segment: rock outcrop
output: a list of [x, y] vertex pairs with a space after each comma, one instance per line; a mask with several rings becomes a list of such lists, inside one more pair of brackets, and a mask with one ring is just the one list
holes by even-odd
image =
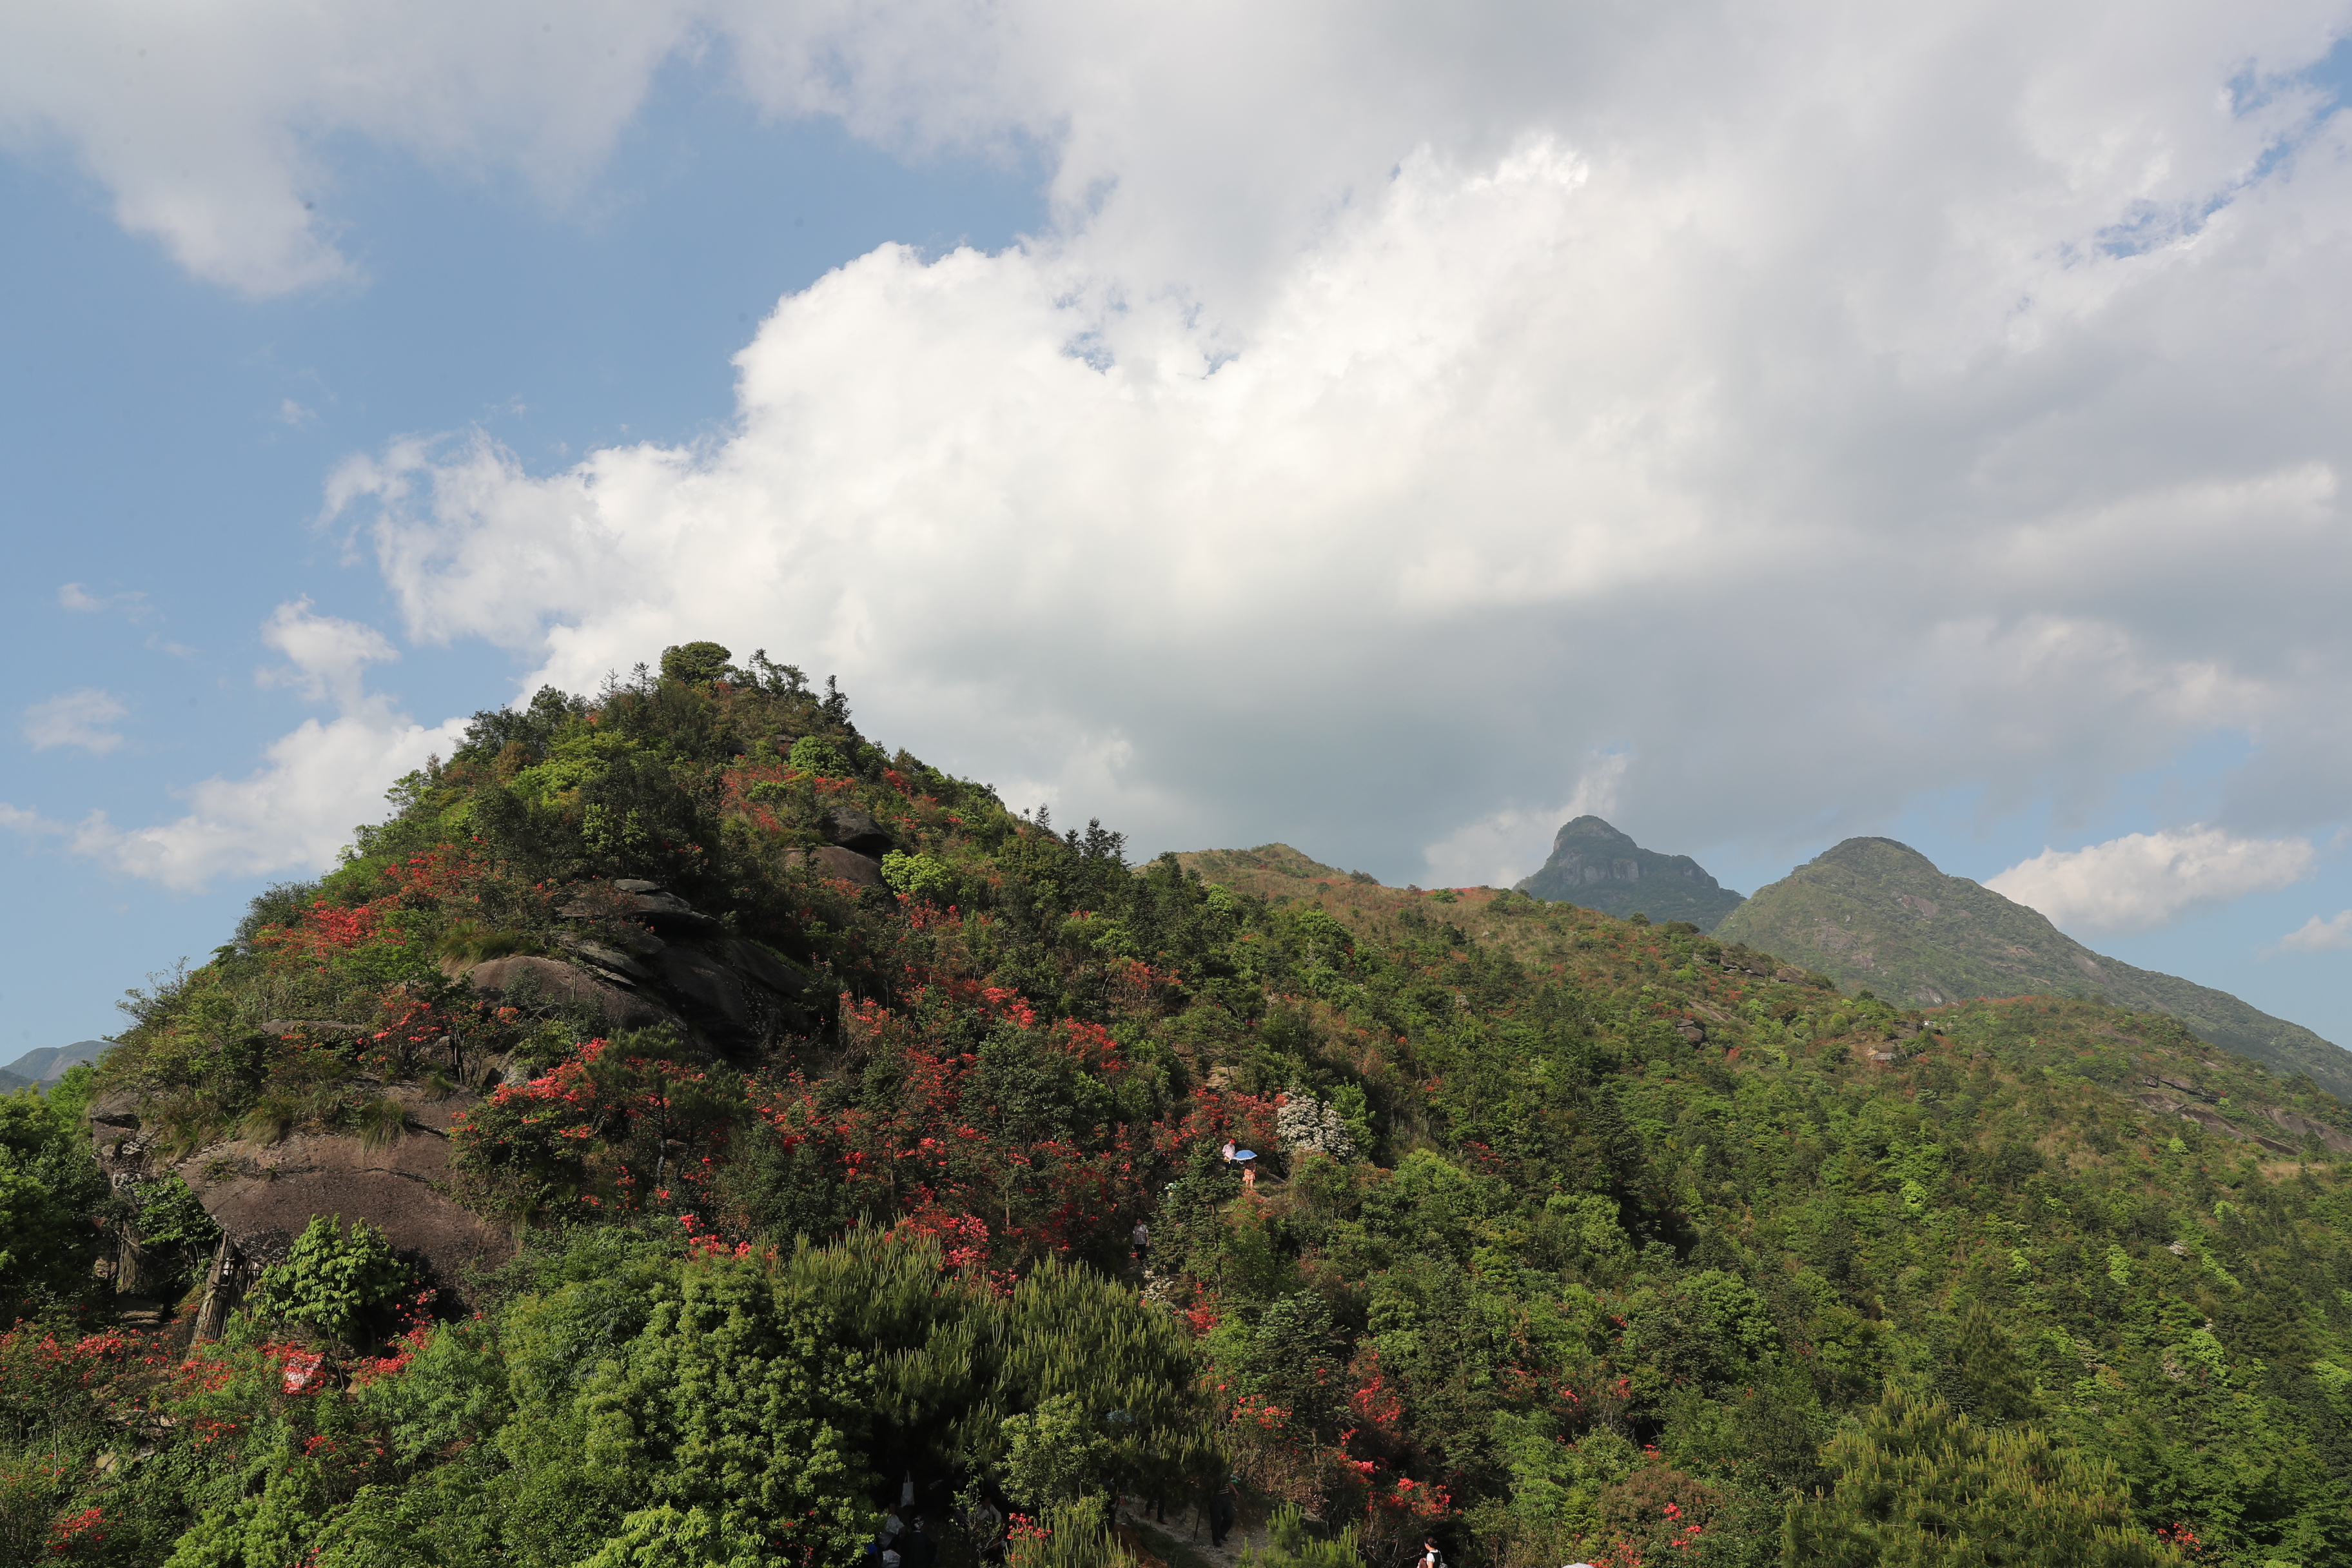
[[[145, 1118], [148, 1098], [133, 1091], [111, 1094], [91, 1104], [90, 1116], [97, 1158], [119, 1190], [170, 1173], [182, 1177], [224, 1235], [208, 1276], [198, 1335], [215, 1334], [239, 1294], [268, 1266], [278, 1261], [314, 1217], [324, 1215], [367, 1223], [431, 1273], [442, 1289], [460, 1295], [469, 1275], [512, 1258], [515, 1238], [449, 1198], [440, 1189], [449, 1174], [449, 1134], [456, 1117], [479, 1100], [469, 1092], [439, 1093], [414, 1085], [393, 1085], [383, 1091], [404, 1114], [392, 1135], [370, 1140], [354, 1134], [299, 1132], [272, 1142], [241, 1136], [220, 1140], [173, 1160], [162, 1155]], [[137, 1237], [126, 1236], [126, 1251], [136, 1252]]]
[[[197, 1331], [216, 1332], [237, 1297], [320, 1215], [368, 1223], [430, 1271], [444, 1290], [461, 1291], [467, 1276], [513, 1256], [513, 1237], [446, 1195], [453, 1122], [479, 1095], [361, 1080], [400, 1107], [399, 1126], [385, 1138], [303, 1130], [274, 1140], [233, 1136], [167, 1159], [158, 1143], [148, 1095], [117, 1091], [89, 1109], [97, 1156], [119, 1188], [176, 1173], [225, 1234], [209, 1272]], [[473, 963], [461, 973], [485, 997], [502, 1005], [583, 1012], [607, 1032], [665, 1027], [682, 1036], [682, 1046], [739, 1058], [813, 1026], [823, 990], [815, 977], [653, 882], [621, 879], [582, 885], [558, 911], [573, 927], [552, 939], [562, 956], [516, 953]], [[823, 873], [862, 887], [881, 883], [876, 860], [844, 845], [805, 851]], [[268, 1032], [333, 1043], [372, 1033], [371, 1024], [331, 1019], [270, 1019]], [[862, 813], [836, 814], [833, 829], [858, 843], [877, 832]], [[465, 1077], [495, 1085], [509, 1068], [496, 1060], [466, 1068]], [[121, 1257], [136, 1259], [139, 1238], [126, 1235]]]

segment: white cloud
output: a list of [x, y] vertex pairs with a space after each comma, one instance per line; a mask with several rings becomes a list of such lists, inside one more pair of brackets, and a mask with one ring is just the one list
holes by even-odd
[[364, 704], [363, 678], [368, 664], [397, 660], [399, 653], [381, 633], [362, 624], [313, 614], [308, 598], [279, 605], [263, 628], [263, 641], [290, 659], [290, 667], [268, 668], [257, 672], [257, 681], [265, 687], [292, 687], [312, 701], [331, 700], [347, 714]]
[[383, 818], [384, 790], [400, 776], [424, 766], [431, 755], [447, 756], [463, 738], [467, 721], [456, 719], [430, 729], [409, 721], [377, 697], [330, 721], [309, 721], [268, 747], [264, 766], [240, 779], [212, 778], [181, 793], [191, 809], [172, 822], [142, 828], [121, 828], [99, 813], [72, 829], [72, 848], [121, 872], [182, 890], [196, 890], [219, 877], [258, 877], [292, 869], [319, 870], [331, 867], [356, 825]]
[[148, 612], [147, 596], [143, 592], [127, 591], [102, 596], [90, 594], [82, 583], [68, 583], [59, 587], [58, 598], [61, 607], [79, 613], [100, 613], [112, 609], [121, 608], [134, 622], [145, 618]]
[[1622, 787], [1632, 757], [1622, 751], [1595, 754], [1580, 775], [1568, 799], [1559, 805], [1530, 809], [1513, 807], [1492, 812], [1424, 847], [1427, 874], [1435, 886], [1513, 886], [1542, 865], [1552, 840], [1562, 823], [1588, 814], [1608, 818], [1621, 811]]
[[356, 268], [338, 247], [331, 199], [337, 178], [323, 144], [339, 138], [364, 139], [468, 178], [516, 174], [547, 196], [561, 200], [606, 153], [661, 61], [691, 40], [692, 7], [630, 0], [583, 0], [557, 8], [442, 0], [363, 0], [321, 7], [293, 0], [226, 0], [192, 11], [129, 0], [91, 0], [80, 5], [12, 6], [0, 18], [0, 135], [27, 152], [58, 145], [111, 194], [118, 223], [157, 239], [194, 275], [259, 296], [354, 279]]
[[2284, 888], [2309, 874], [2315, 861], [2315, 848], [2305, 838], [2255, 839], [2201, 826], [2178, 831], [2136, 834], [2073, 851], [2047, 850], [1986, 880], [1984, 886], [2044, 913], [2053, 923], [2071, 931], [2138, 931], [2162, 925], [2193, 908]]
[[101, 689], [82, 689], [59, 695], [25, 710], [21, 731], [37, 751], [59, 746], [75, 746], [100, 756], [118, 749], [125, 738], [111, 726], [128, 714], [129, 709], [121, 700]]
[[[456, 750], [468, 721], [457, 718], [430, 728], [413, 721], [385, 697], [365, 691], [361, 680], [367, 664], [398, 657], [383, 636], [358, 623], [317, 616], [306, 600], [281, 605], [263, 628], [264, 639], [292, 661], [289, 668], [263, 672], [267, 683], [294, 686], [313, 700], [331, 700], [340, 711], [331, 721], [310, 720], [267, 748], [263, 765], [241, 779], [214, 777], [179, 793], [190, 808], [175, 820], [146, 827], [121, 828], [101, 811], [68, 826], [32, 810], [0, 803], [0, 826], [36, 837], [65, 839], [71, 849], [117, 870], [181, 890], [197, 889], [221, 876], [248, 877], [330, 867], [358, 824], [382, 819], [384, 790], [397, 778]], [[101, 692], [82, 692], [44, 707], [80, 699], [112, 700]]]
[[2280, 945], [2286, 950], [2308, 952], [2337, 951], [2352, 948], [2352, 910], [2347, 910], [2331, 918], [2311, 917], [2304, 926], [2282, 938]]
[[[1662, 847], [1874, 828], [1924, 790], [1974, 789], [1994, 812], [2049, 792], [2079, 817], [2117, 777], [2223, 731], [2254, 746], [2214, 820], [2272, 837], [2336, 819], [2352, 768], [2342, 477], [2352, 465], [2339, 367], [2352, 358], [2352, 121], [2294, 80], [2346, 28], [2342, 1], [2149, 11], [2115, 0], [1912, 7], [1109, 7], [1061, 3], [614, 6], [549, 32], [541, 11], [431, 0], [320, 8], [236, 0], [164, 67], [112, 63], [137, 12], [34, 7], [0, 25], [0, 99], [18, 126], [59, 138], [197, 271], [257, 291], [345, 275], [330, 227], [299, 204], [325, 138], [356, 134], [486, 178], [517, 170], [558, 193], [593, 169], [661, 58], [705, 47], [772, 113], [827, 113], [895, 148], [1037, 142], [1051, 159], [1055, 225], [1005, 255], [877, 250], [783, 302], [740, 356], [738, 423], [708, 443], [611, 447], [549, 474], [484, 441], [402, 442], [337, 469], [329, 510], [362, 510], [412, 637], [488, 639], [575, 689], [688, 636], [841, 671], [876, 731], [1168, 845], [1285, 836], [1325, 858], [1370, 865], [1435, 844], [1481, 876], [1557, 825], [1493, 803], [1554, 800], [1601, 744], [1623, 748], [1612, 810]], [[300, 668], [312, 690], [357, 692], [364, 647]]]

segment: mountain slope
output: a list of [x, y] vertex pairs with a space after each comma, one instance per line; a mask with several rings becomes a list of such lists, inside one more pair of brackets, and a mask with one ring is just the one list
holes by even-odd
[[1758, 892], [1717, 928], [1722, 937], [1763, 946], [1850, 985], [1924, 1005], [2032, 994], [2090, 999], [2171, 1015], [2210, 1044], [2242, 1053], [2286, 1074], [2303, 1073], [2339, 1099], [2352, 1102], [2352, 1055], [2302, 1026], [2268, 1015], [2228, 994], [2103, 956], [2062, 933], [2042, 914], [1968, 879], [1948, 876], [1909, 847], [1885, 838], [1853, 838]]
[[[1287, 1501], [1353, 1528], [1370, 1568], [1403, 1561], [1432, 1530], [1466, 1568], [1780, 1560], [1790, 1506], [1874, 1507], [1847, 1436], [1900, 1423], [1920, 1490], [2105, 1521], [2131, 1563], [2253, 1568], [2352, 1561], [2352, 1459], [2341, 1403], [2352, 1373], [2352, 1115], [2160, 1016], [2049, 997], [1901, 1009], [1730, 941], [1506, 891], [1386, 888], [1278, 845], [1128, 864], [1118, 834], [1013, 816], [991, 791], [871, 743], [795, 670], [691, 644], [623, 685], [479, 715], [457, 754], [407, 780], [343, 866], [308, 889], [272, 889], [208, 963], [141, 994], [83, 1109], [111, 1173], [6, 1188], [56, 1224], [0, 1228], [33, 1322], [0, 1339], [1, 1472], [47, 1488], [7, 1514], [16, 1539], [68, 1541], [75, 1563], [787, 1563], [861, 1559], [908, 1476], [954, 1563], [971, 1557], [944, 1505], [977, 1489], [1055, 1529], [1014, 1543], [1010, 1568], [1114, 1559], [1084, 1547], [1114, 1495], [1197, 1499], [1238, 1476], [1252, 1511]], [[515, 1262], [487, 1275], [342, 1223], [360, 1187], [468, 1210], [523, 1241]], [[2042, 1433], [2053, 1458], [2040, 1469], [1962, 1463], [1962, 1438], [1990, 1426]], [[75, 1151], [56, 1096], [2, 1107], [0, 1141]], [[173, 1319], [157, 1335], [84, 1331], [110, 1275], [127, 1320]]]
[[5, 1072], [26, 1082], [41, 1083], [54, 1080], [73, 1066], [85, 1062], [94, 1062], [108, 1047], [109, 1042], [101, 1040], [86, 1040], [66, 1046], [37, 1048], [5, 1066]]
[[1641, 911], [1655, 921], [1683, 920], [1709, 931], [1743, 901], [1738, 892], [1723, 888], [1690, 857], [1649, 851], [1598, 816], [1587, 815], [1574, 818], [1559, 829], [1549, 858], [1541, 869], [1517, 884], [1517, 889], [1548, 901], [1567, 902], [1622, 917]]

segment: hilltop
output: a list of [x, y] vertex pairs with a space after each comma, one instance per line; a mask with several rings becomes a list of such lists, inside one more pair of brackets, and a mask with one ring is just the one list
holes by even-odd
[[1685, 921], [1709, 931], [1743, 901], [1738, 892], [1723, 888], [1690, 857], [1648, 850], [1597, 816], [1576, 816], [1559, 828], [1545, 867], [1516, 885], [1517, 889], [1547, 900], [1568, 902], [1622, 917], [1641, 912], [1654, 921]]
[[1947, 876], [1924, 856], [1893, 839], [1860, 837], [1844, 841], [1780, 881], [1760, 889], [1717, 929], [1720, 936], [1773, 949], [1852, 986], [1931, 1006], [1969, 998], [2042, 994], [2094, 999], [2178, 1017], [2203, 1040], [2264, 1063], [2283, 1074], [2301, 1073], [2337, 1097], [2352, 1100], [2352, 1056], [2304, 1026], [2272, 1016], [2229, 994], [2101, 955], [2062, 933], [2041, 913], [1966, 879]]
[[109, 1041], [87, 1040], [62, 1047], [40, 1047], [26, 1053], [0, 1070], [0, 1092], [7, 1092], [30, 1085], [54, 1082], [74, 1065], [96, 1060], [108, 1047]]
[[1464, 1567], [1833, 1562], [1814, 1542], [1876, 1541], [1910, 1561], [2062, 1561], [2112, 1568], [2342, 1561], [2352, 1549], [2352, 1117], [2332, 1098], [2144, 1011], [2049, 996], [1913, 1008], [1845, 994], [1794, 954], [1507, 891], [1393, 889], [1280, 845], [1129, 862], [1118, 832], [1010, 813], [992, 790], [876, 743], [796, 669], [699, 643], [602, 690], [480, 713], [456, 754], [404, 780], [334, 871], [263, 894], [211, 959], [133, 998], [121, 1043], [46, 1097], [0, 1100], [5, 1233], [0, 1290], [35, 1321], [0, 1338], [0, 1529], [79, 1563], [786, 1567], [859, 1559], [908, 1479], [953, 1568], [981, 1544], [950, 1510], [984, 1495], [1030, 1516], [1009, 1568], [1195, 1563], [1186, 1509], [1234, 1475], [1268, 1568], [1388, 1568], [1432, 1531]]

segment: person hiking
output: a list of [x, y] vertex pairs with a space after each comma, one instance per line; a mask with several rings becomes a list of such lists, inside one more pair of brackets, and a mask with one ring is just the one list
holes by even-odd
[[1139, 1264], [1149, 1263], [1150, 1237], [1147, 1224], [1139, 1218], [1132, 1227], [1130, 1237], [1133, 1258]]
[[1209, 1521], [1213, 1546], [1222, 1549], [1238, 1517], [1238, 1500], [1237, 1478], [1228, 1475], [1212, 1496], [1209, 1508]]
[[934, 1568], [938, 1556], [938, 1545], [929, 1535], [924, 1516], [919, 1512], [913, 1515], [908, 1527], [896, 1543], [903, 1568]]
[[983, 1499], [969, 1519], [967, 1526], [981, 1561], [990, 1563], [1002, 1563], [1005, 1552], [1007, 1526], [1004, 1514], [992, 1499]]
[[1421, 1555], [1416, 1560], [1415, 1568], [1448, 1568], [1444, 1557], [1433, 1536], [1425, 1538]]

